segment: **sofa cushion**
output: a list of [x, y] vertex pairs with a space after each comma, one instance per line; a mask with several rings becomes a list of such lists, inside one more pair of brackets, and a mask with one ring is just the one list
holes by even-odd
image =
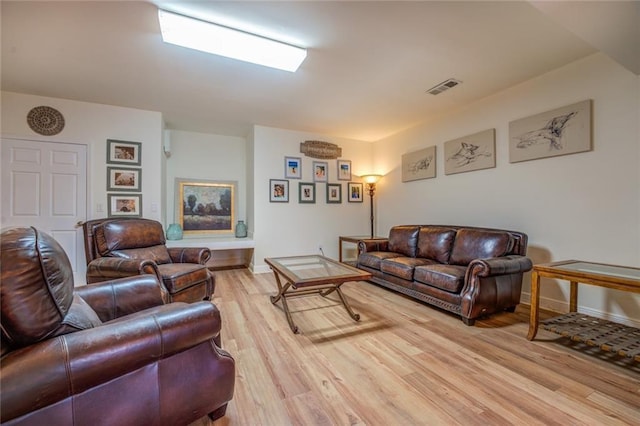
[[201, 283], [207, 280], [210, 275], [206, 266], [198, 264], [177, 263], [175, 264], [164, 264], [158, 265], [158, 269], [162, 278], [164, 284], [171, 295], [181, 290]]
[[424, 266], [417, 266], [414, 271], [414, 280], [452, 293], [459, 293], [463, 287], [466, 270], [467, 268], [463, 266], [435, 264], [434, 265]]
[[394, 258], [382, 260], [380, 264], [380, 270], [385, 273], [407, 280], [413, 280], [414, 269], [416, 266], [434, 264], [434, 260], [408, 257], [396, 257]]
[[499, 257], [508, 254], [513, 246], [513, 240], [509, 233], [505, 232], [469, 229], [459, 229], [456, 235], [449, 263], [456, 265], [468, 265], [472, 260]]
[[389, 252], [380, 252], [376, 251], [374, 252], [369, 252], [361, 253], [358, 258], [358, 266], [364, 266], [378, 270], [380, 270], [381, 265], [381, 260], [403, 256], [399, 253]]
[[392, 252], [400, 253], [409, 257], [416, 257], [418, 234], [420, 227], [418, 226], [395, 226], [391, 228], [389, 235], [388, 250]]
[[417, 257], [431, 259], [443, 264], [448, 263], [456, 234], [454, 229], [439, 227], [422, 227], [419, 232], [417, 251]]

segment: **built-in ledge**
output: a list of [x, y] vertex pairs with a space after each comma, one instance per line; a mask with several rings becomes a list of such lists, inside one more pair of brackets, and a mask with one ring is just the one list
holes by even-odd
[[180, 240], [166, 240], [167, 247], [205, 247], [211, 250], [212, 256], [207, 265], [210, 269], [224, 269], [240, 267], [248, 267], [252, 258], [255, 245], [253, 239], [249, 238], [221, 237], [195, 237], [191, 238], [184, 238]]

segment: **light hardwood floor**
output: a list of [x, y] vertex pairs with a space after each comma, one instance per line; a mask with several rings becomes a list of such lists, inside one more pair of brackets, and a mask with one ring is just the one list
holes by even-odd
[[222, 344], [236, 359], [236, 388], [225, 417], [212, 423], [205, 417], [192, 425], [487, 425], [640, 425], [640, 364], [581, 345], [541, 329], [533, 343], [526, 340], [529, 307], [521, 304], [514, 313], [503, 313], [477, 322], [474, 327], [465, 326], [459, 318], [367, 282], [346, 283], [342, 288], [355, 311], [361, 314], [361, 322], [354, 322], [335, 298], [313, 295], [290, 300], [289, 305], [301, 334], [295, 335], [290, 331], [280, 303], [272, 306], [268, 296], [275, 293], [275, 281], [272, 274], [252, 274], [245, 269], [216, 271], [216, 289], [214, 301], [221, 311], [223, 319]]

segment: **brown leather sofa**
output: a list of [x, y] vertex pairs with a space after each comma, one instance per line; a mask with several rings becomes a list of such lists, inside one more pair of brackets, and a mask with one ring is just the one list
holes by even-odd
[[147, 273], [156, 275], [168, 290], [170, 301], [192, 302], [211, 299], [215, 286], [214, 274], [204, 265], [212, 257], [209, 248], [167, 248], [163, 226], [155, 220], [136, 218], [108, 218], [90, 220], [83, 224], [87, 265], [87, 283], [94, 283], [117, 278]]
[[219, 310], [210, 302], [164, 304], [167, 294], [154, 275], [142, 275], [74, 288], [71, 265], [64, 251], [52, 237], [33, 228], [13, 228], [1, 232], [2, 280], [0, 286], [1, 319], [0, 398], [0, 423], [8, 425], [186, 425], [208, 414], [214, 419], [223, 416], [234, 391], [235, 367], [233, 358], [219, 347], [221, 322]]
[[373, 282], [461, 316], [466, 325], [473, 325], [477, 318], [504, 310], [513, 312], [520, 301], [523, 273], [532, 269], [532, 262], [526, 255], [528, 236], [521, 232], [488, 228], [442, 225], [404, 225], [392, 227], [386, 240], [359, 240], [357, 267], [371, 273]]

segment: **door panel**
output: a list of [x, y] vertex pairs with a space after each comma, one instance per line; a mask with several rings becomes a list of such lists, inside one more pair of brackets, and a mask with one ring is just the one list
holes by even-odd
[[86, 219], [87, 205], [87, 146], [83, 145], [2, 138], [2, 215], [1, 226], [33, 226], [53, 236], [61, 245], [69, 257], [76, 279], [76, 284], [85, 283], [85, 274], [86, 270], [82, 229], [76, 225]]

